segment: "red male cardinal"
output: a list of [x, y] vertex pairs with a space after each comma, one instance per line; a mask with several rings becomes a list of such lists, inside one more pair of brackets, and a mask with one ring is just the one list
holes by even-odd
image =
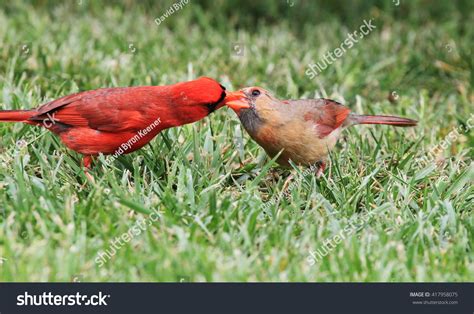
[[10, 110], [0, 111], [0, 121], [13, 122], [20, 122], [45, 127], [57, 134], [67, 147], [84, 155], [83, 163], [87, 170], [91, 165], [92, 157], [101, 153], [105, 154], [130, 153], [142, 147], [155, 137], [161, 130], [197, 121], [205, 117], [216, 109], [222, 106], [225, 95], [225, 88], [213, 79], [203, 77], [196, 80], [164, 86], [150, 86], [107, 88], [81, 92], [69, 95], [47, 103], [35, 109], [27, 110]]
[[273, 158], [281, 151], [277, 161], [280, 165], [289, 166], [289, 159], [298, 164], [307, 165], [320, 164], [317, 173], [318, 177], [322, 174], [326, 166], [325, 162], [329, 151], [333, 149], [343, 129], [356, 124], [382, 124], [406, 127], [416, 125], [417, 121], [405, 118], [390, 116], [380, 116], [358, 115], [352, 112], [346, 107], [335, 101], [327, 99], [287, 100], [278, 100], [267, 91], [259, 87], [249, 87], [226, 95], [225, 103], [236, 112], [244, 127], [253, 139]]

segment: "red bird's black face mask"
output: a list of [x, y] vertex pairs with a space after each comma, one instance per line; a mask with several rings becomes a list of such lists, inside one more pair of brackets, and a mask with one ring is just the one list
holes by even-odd
[[209, 114], [224, 105], [223, 101], [226, 95], [225, 87], [214, 80], [206, 77], [203, 77], [196, 80], [187, 82], [180, 83], [173, 85], [173, 94], [176, 95], [177, 101], [183, 105], [188, 106], [203, 106], [207, 108]]
[[224, 87], [217, 82], [209, 78], [204, 77], [193, 81], [185, 82], [172, 85], [169, 94], [172, 98], [173, 108], [170, 108], [169, 113], [169, 118], [170, 116], [168, 127], [172, 127], [194, 122], [204, 118], [208, 115], [224, 105], [223, 101], [226, 95]]

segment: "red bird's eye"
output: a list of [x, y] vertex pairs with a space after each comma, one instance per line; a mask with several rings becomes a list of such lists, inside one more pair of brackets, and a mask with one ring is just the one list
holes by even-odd
[[252, 96], [256, 96], [255, 97], [260, 95], [262, 93], [257, 89], [256, 89], [251, 92]]

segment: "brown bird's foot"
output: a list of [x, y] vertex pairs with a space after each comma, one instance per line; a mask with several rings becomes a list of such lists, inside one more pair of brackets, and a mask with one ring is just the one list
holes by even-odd
[[324, 171], [326, 168], [326, 163], [323, 161], [321, 161], [318, 168], [316, 172], [316, 176], [318, 179], [323, 175]]
[[284, 192], [285, 193], [294, 177], [293, 173], [292, 175], [291, 173], [285, 181], [282, 188], [282, 192]]
[[278, 180], [280, 176], [280, 175], [277, 168], [271, 168], [270, 170], [269, 168], [268, 174], [269, 178], [274, 181], [278, 181]]
[[94, 177], [90, 174], [89, 170], [91, 169], [93, 158], [91, 155], [86, 155], [88, 156], [84, 156], [82, 161], [84, 169], [84, 173], [87, 178], [89, 181], [90, 182], [94, 184], [95, 182], [95, 181]]

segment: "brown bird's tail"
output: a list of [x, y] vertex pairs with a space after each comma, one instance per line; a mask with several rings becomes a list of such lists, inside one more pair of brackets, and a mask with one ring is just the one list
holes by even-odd
[[399, 117], [393, 116], [371, 115], [351, 115], [351, 121], [355, 124], [375, 124], [390, 125], [402, 127], [408, 127], [417, 125], [418, 121], [406, 118]]
[[0, 121], [5, 122], [26, 122], [27, 119], [35, 115], [37, 111], [31, 110], [0, 110]]

